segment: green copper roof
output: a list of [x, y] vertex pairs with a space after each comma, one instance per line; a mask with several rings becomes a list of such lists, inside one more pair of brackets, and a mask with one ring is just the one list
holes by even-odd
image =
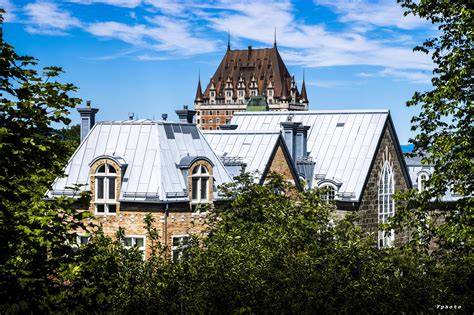
[[253, 96], [248, 100], [246, 111], [267, 111], [269, 110], [268, 105], [264, 96]]

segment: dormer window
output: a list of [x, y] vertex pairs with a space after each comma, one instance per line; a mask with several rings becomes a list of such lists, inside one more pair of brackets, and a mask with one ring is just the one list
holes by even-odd
[[116, 187], [117, 175], [117, 171], [113, 165], [105, 163], [99, 166], [95, 173], [95, 199], [94, 201], [96, 214], [116, 214], [117, 210], [117, 194]]
[[336, 192], [336, 188], [333, 186], [329, 184], [327, 184], [320, 187], [321, 191], [320, 195], [322, 200], [326, 202], [327, 203], [333, 202], [335, 199]]
[[429, 176], [427, 173], [423, 172], [422, 172], [418, 174], [417, 182], [418, 186], [418, 192], [423, 192], [425, 189], [426, 191], [426, 182], [429, 178]]
[[210, 177], [208, 169], [204, 165], [200, 164], [194, 167], [191, 177], [192, 186], [191, 188], [192, 192], [191, 197], [192, 195], [192, 203], [207, 203], [209, 200], [209, 189]]

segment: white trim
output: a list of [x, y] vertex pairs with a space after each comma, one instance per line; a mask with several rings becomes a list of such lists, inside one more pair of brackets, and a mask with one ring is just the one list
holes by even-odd
[[[425, 182], [430, 178], [430, 174], [428, 172], [424, 171], [420, 171], [417, 175], [417, 184], [418, 192], [420, 193], [426, 189], [426, 185], [427, 184], [423, 185], [423, 182]], [[423, 181], [422, 177], [426, 177]]]
[[[395, 202], [393, 198], [395, 187], [393, 169], [389, 162], [386, 160], [383, 165], [382, 169], [380, 173], [378, 184], [378, 201], [377, 206], [378, 224], [387, 223], [389, 218], [393, 216], [395, 211]], [[377, 244], [379, 248], [390, 246], [393, 246], [394, 240], [394, 232], [392, 229], [389, 233], [382, 231], [378, 231]]]
[[[188, 244], [173, 245], [173, 242], [174, 238], [187, 238], [188, 242], [190, 240], [191, 236], [188, 234], [179, 234], [175, 235], [171, 235], [171, 257], [172, 261], [180, 260], [182, 257], [182, 252], [185, 248], [189, 246]], [[178, 256], [175, 260], [175, 251], [177, 252]]]
[[135, 240], [135, 244], [132, 240], [132, 245], [130, 246], [125, 245], [125, 239], [128, 238], [135, 239], [140, 238], [143, 239], [143, 247], [137, 246], [140, 251], [142, 251], [143, 255], [143, 259], [145, 260], [146, 256], [146, 235], [125, 235], [124, 238], [123, 242], [124, 242], [123, 246], [128, 249], [134, 247], [132, 246], [136, 246], [136, 240]]

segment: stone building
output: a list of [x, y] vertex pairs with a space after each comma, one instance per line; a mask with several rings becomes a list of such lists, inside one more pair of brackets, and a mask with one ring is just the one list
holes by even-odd
[[[205, 225], [208, 207], [229, 201], [218, 192], [218, 186], [232, 182], [232, 176], [238, 173], [242, 165], [233, 163], [239, 168], [237, 172], [230, 162], [216, 155], [199, 129], [192, 121], [195, 112], [186, 108], [177, 111], [180, 122], [148, 120], [103, 121], [94, 124], [97, 109], [88, 107], [78, 109], [82, 116], [81, 133], [83, 139], [65, 168], [65, 177], [56, 179], [47, 195], [50, 199], [63, 196], [78, 197], [80, 192], [90, 191], [91, 203], [86, 206], [76, 204], [80, 211], [89, 211], [94, 215], [93, 222], [101, 224], [106, 235], [113, 236], [120, 227], [125, 229], [125, 246], [139, 246], [146, 258], [148, 247], [144, 219], [147, 214], [151, 215], [159, 232], [162, 244], [170, 248], [174, 259], [179, 257], [180, 251], [178, 247], [189, 235], [201, 233]], [[267, 174], [271, 171], [279, 172], [299, 187], [297, 174], [291, 163], [291, 158], [279, 133], [272, 138], [273, 151], [267, 158]], [[88, 235], [79, 230], [78, 243], [88, 242]], [[72, 187], [80, 184], [78, 192]], [[260, 180], [265, 180], [266, 174]]]
[[[390, 246], [404, 240], [404, 235], [386, 234], [378, 231], [378, 225], [388, 220], [396, 210], [393, 193], [411, 188], [410, 176], [388, 110], [237, 112], [230, 122], [219, 130], [200, 130], [193, 122], [194, 111], [185, 108], [177, 111], [179, 122], [147, 120], [104, 121], [93, 124], [96, 110], [88, 107], [79, 110], [84, 121], [81, 132], [85, 137], [65, 168], [66, 177], [57, 179], [48, 193], [49, 198], [64, 196], [76, 197], [77, 193], [69, 187], [80, 185], [80, 191], [91, 191], [91, 204], [79, 209], [93, 213], [95, 222], [101, 223], [106, 234], [113, 236], [120, 226], [125, 229], [127, 246], [139, 246], [146, 257], [147, 241], [143, 220], [148, 212], [154, 219], [163, 244], [171, 248], [174, 258], [180, 257], [177, 245], [192, 234], [201, 233], [205, 225], [207, 206], [228, 201], [218, 192], [218, 186], [232, 181], [234, 176], [244, 171], [253, 173], [256, 182], [263, 184], [271, 171], [282, 174], [284, 179], [295, 184], [297, 188], [325, 188], [323, 197], [329, 202], [334, 202], [339, 216], [353, 210], [360, 214], [360, 224], [365, 231], [376, 233], [379, 247]], [[87, 241], [87, 235], [80, 235], [80, 241]]]
[[290, 75], [278, 51], [276, 41], [272, 48], [254, 49], [250, 46], [245, 50], [232, 50], [228, 44], [227, 50], [220, 64], [203, 92], [199, 78], [194, 104], [197, 112], [196, 123], [203, 130], [214, 130], [219, 129], [221, 125], [229, 124], [235, 112], [248, 111], [248, 103], [266, 103], [258, 105], [271, 111], [304, 111], [308, 109], [308, 100], [304, 78], [302, 83], [301, 90], [299, 90], [294, 77]]
[[388, 246], [405, 239], [404, 235], [386, 235], [378, 231], [378, 224], [386, 222], [388, 218], [394, 214], [396, 208], [393, 193], [411, 188], [411, 181], [390, 114], [388, 110], [349, 110], [345, 111], [268, 112], [248, 112], [236, 113], [227, 129], [233, 129], [234, 137], [224, 130], [203, 132], [212, 148], [224, 160], [238, 159], [249, 166], [245, 170], [263, 172], [267, 166], [262, 161], [266, 161], [267, 141], [261, 135], [265, 134], [280, 133], [291, 157], [291, 161], [297, 171], [300, 182], [305, 182], [308, 188], [325, 188], [325, 199], [334, 201], [339, 215], [343, 215], [348, 211], [357, 211], [360, 215], [360, 224], [365, 231], [377, 234], [379, 247]]

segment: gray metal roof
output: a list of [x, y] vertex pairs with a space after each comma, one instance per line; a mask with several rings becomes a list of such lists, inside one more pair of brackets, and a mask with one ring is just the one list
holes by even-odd
[[[414, 189], [418, 189], [418, 178], [421, 173], [426, 173], [430, 178], [434, 171], [434, 165], [422, 164], [421, 157], [415, 156], [417, 157], [405, 157], [405, 160], [410, 178]], [[462, 198], [463, 196], [453, 193], [451, 189], [447, 188], [445, 195], [440, 200], [448, 202], [455, 201]]]
[[[319, 111], [293, 112], [237, 112], [230, 123], [238, 125], [236, 132], [255, 130], [266, 131], [280, 130], [280, 123], [290, 119], [294, 122], [300, 122], [309, 127], [307, 151], [316, 163], [314, 170], [314, 183], [326, 181], [341, 182], [336, 199], [348, 201], [359, 201], [364, 184], [369, 172], [372, 161], [375, 156], [378, 143], [382, 135], [383, 129], [389, 116], [389, 110], [348, 110], [340, 111], [323, 110]], [[206, 132], [206, 137], [210, 136]]]
[[[216, 154], [224, 161], [231, 161], [238, 160], [246, 164], [245, 172], [258, 172], [261, 176], [265, 169], [269, 161], [270, 156], [280, 135], [280, 130], [274, 130], [259, 131], [253, 130], [249, 131], [245, 130], [205, 130], [203, 133]], [[232, 167], [227, 168], [234, 177], [240, 173], [240, 167], [233, 167], [235, 163], [231, 163]], [[254, 180], [258, 181], [261, 177], [257, 176]]]
[[[178, 123], [148, 120], [126, 120], [124, 121], [108, 121], [97, 123], [92, 129], [73, 155], [67, 165], [65, 171], [67, 177], [57, 179], [53, 185], [53, 190], [48, 193], [50, 197], [60, 195], [68, 195], [72, 192], [67, 188], [77, 184], [83, 184], [82, 190], [89, 190], [90, 180], [89, 176], [90, 164], [96, 157], [105, 155], [120, 159], [121, 163], [126, 165], [121, 188], [120, 201], [153, 202], [187, 201], [187, 184], [186, 171], [181, 169], [179, 164], [188, 156], [194, 157], [202, 157], [211, 161], [214, 166], [214, 172], [215, 186], [232, 181], [230, 175], [203, 136], [200, 130], [193, 124]], [[214, 189], [214, 199], [219, 199], [218, 193]]]

